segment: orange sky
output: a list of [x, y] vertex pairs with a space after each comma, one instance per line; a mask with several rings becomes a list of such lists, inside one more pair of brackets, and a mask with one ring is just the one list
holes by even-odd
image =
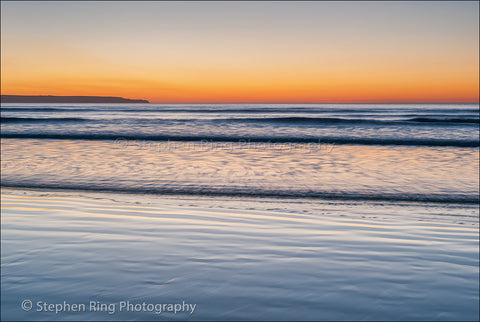
[[195, 3], [145, 2], [138, 4], [128, 2], [104, 3], [32, 2], [8, 3], [2, 2], [2, 50], [1, 93], [13, 95], [83, 95], [116, 96], [147, 99], [152, 102], [479, 102], [478, 2], [443, 2], [421, 3], [407, 2], [311, 3], [279, 2]]

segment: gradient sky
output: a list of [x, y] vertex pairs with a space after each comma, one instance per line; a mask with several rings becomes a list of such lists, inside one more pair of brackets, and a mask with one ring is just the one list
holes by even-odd
[[177, 2], [137, 2], [115, 1], [95, 2], [51, 1], [13, 2], [1, 1], [1, 93], [15, 95], [97, 95], [147, 99], [153, 102], [479, 102], [479, 3], [475, 1], [436, 1], [420, 2], [380, 1], [256, 2]]

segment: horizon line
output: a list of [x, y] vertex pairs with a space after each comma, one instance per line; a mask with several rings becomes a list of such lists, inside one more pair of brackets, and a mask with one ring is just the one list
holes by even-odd
[[312, 102], [284, 102], [286, 101], [278, 102], [231, 102], [225, 101], [227, 102], [152, 102], [149, 104], [480, 104], [480, 101], [474, 102], [414, 102], [402, 102], [404, 101], [396, 102], [369, 102], [361, 101], [355, 102], [357, 101], [347, 102], [330, 101]]
[[0, 96], [21, 96], [54, 97], [85, 97], [108, 98], [120, 98], [128, 100], [143, 100], [148, 101], [148, 104], [480, 104], [480, 99], [477, 101], [450, 101], [442, 102], [420, 101], [422, 102], [414, 101], [350, 101], [346, 102], [332, 101], [306, 101], [302, 102], [296, 101], [241, 101], [204, 102], [197, 102], [187, 101], [183, 102], [173, 101], [151, 101], [145, 98], [129, 98], [121, 96], [104, 95], [62, 95], [42, 94], [38, 95], [12, 94], [1, 94]]

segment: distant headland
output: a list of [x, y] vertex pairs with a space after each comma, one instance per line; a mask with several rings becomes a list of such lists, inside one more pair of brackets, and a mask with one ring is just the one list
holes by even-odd
[[119, 97], [90, 96], [61, 96], [43, 95], [39, 96], [21, 95], [1, 95], [1, 103], [149, 103], [149, 101], [140, 99], [130, 99]]

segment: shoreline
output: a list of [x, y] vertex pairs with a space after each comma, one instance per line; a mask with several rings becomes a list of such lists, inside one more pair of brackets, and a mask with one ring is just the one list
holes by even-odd
[[[257, 206], [259, 211], [269, 211], [273, 209], [263, 205], [278, 204], [293, 212], [297, 211], [307, 213], [312, 212], [307, 208], [332, 206], [335, 207], [360, 207], [387, 208], [391, 207], [419, 209], [427, 209], [423, 214], [409, 212], [410, 217], [404, 218], [410, 220], [434, 220], [445, 221], [452, 224], [460, 223], [462, 225], [466, 223], [472, 226], [480, 226], [480, 211], [476, 203], [435, 202], [392, 200], [359, 200], [344, 198], [321, 198], [269, 196], [260, 196], [192, 194], [162, 194], [139, 192], [96, 190], [68, 189], [10, 187], [0, 186], [1, 195], [14, 195], [68, 198], [84, 198], [90, 200], [103, 200], [121, 204], [123, 203], [139, 205], [160, 206], [167, 203], [175, 207], [190, 203], [200, 206], [208, 205], [211, 209], [218, 205], [220, 209], [226, 208], [221, 202], [238, 205], [229, 209], [246, 210], [255, 210]], [[431, 215], [439, 215], [438, 209], [447, 212], [436, 218]], [[463, 212], [463, 214], [454, 214], [457, 212]], [[388, 218], [396, 214], [389, 214]], [[274, 208], [275, 211], [281, 208]], [[401, 216], [405, 216], [404, 212]]]
[[[181, 320], [299, 320], [478, 320], [478, 208], [470, 205], [461, 208], [445, 205], [415, 205], [361, 202], [327, 202], [215, 197], [183, 197], [98, 193], [19, 190], [2, 188], [2, 320], [150, 320], [154, 319]], [[28, 311], [20, 308], [26, 300], [36, 303], [59, 304], [60, 311], [38, 311], [37, 306]], [[196, 304], [194, 312], [170, 311], [162, 304]], [[121, 303], [130, 303], [140, 310], [120, 310]], [[86, 306], [84, 311], [71, 311], [65, 304]], [[163, 308], [159, 314], [141, 307]], [[112, 310], [95, 310], [102, 305]], [[88, 305], [95, 302], [93, 310]]]
[[119, 188], [89, 187], [78, 185], [57, 187], [54, 185], [42, 184], [25, 186], [6, 183], [0, 186], [1, 189], [23, 190], [60, 192], [99, 193], [126, 195], [146, 195], [154, 197], [171, 196], [184, 197], [196, 197], [200, 198], [205, 197], [214, 198], [218, 197], [231, 198], [244, 198], [281, 200], [285, 199], [294, 200], [300, 200], [324, 202], [341, 202], [345, 201], [350, 202], [395, 203], [403, 203], [417, 205], [427, 204], [452, 205], [479, 205], [479, 199], [474, 199], [469, 196], [457, 196], [454, 198], [449, 194], [424, 195], [412, 194], [396, 195], [380, 194], [361, 194], [353, 192], [311, 192], [302, 194], [302, 192], [277, 190], [269, 191], [233, 191], [214, 189], [207, 192], [203, 187], [198, 190], [175, 188], [147, 188], [143, 189], [138, 187], [132, 188]]

